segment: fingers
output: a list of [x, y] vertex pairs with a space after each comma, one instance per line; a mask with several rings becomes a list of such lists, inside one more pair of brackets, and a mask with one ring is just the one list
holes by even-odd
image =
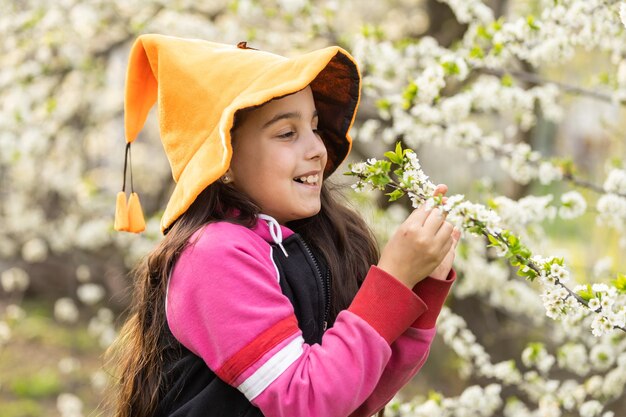
[[445, 184], [438, 184], [435, 189], [433, 196], [443, 195], [447, 193], [448, 189], [447, 185]]
[[426, 219], [423, 226], [425, 230], [433, 235], [437, 233], [444, 223], [446, 214], [441, 208], [434, 208]]
[[454, 227], [450, 222], [444, 221], [440, 228], [437, 231], [435, 237], [447, 240], [454, 241], [452, 234]]
[[[439, 208], [433, 209], [426, 207], [426, 203], [422, 205], [412, 212], [407, 221], [417, 226], [422, 226], [428, 229], [431, 234], [436, 234], [444, 223], [448, 213]], [[448, 191], [448, 186], [445, 184], [438, 184], [435, 188], [432, 196], [443, 196], [441, 200], [444, 205], [448, 198], [443, 195]]]
[[443, 196], [442, 199], [442, 203], [444, 204], [447, 202], [448, 198], [444, 196], [447, 192], [448, 188], [446, 184], [441, 184], [437, 185], [433, 194], [433, 197], [436, 197], [440, 195]]
[[455, 248], [458, 243], [460, 239], [461, 235], [461, 231], [456, 227], [454, 227], [452, 234], [453, 239], [455, 239]]
[[418, 226], [423, 226], [427, 218], [428, 218], [432, 211], [426, 204], [422, 204], [422, 205], [412, 212], [407, 219], [408, 222], [413, 223]]

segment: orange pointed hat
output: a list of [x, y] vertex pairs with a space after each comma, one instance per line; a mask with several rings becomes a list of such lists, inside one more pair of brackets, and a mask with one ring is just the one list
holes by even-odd
[[[130, 156], [130, 145], [142, 129], [151, 108], [157, 101], [160, 135], [176, 184], [161, 220], [161, 231], [165, 233], [177, 218], [186, 211], [202, 191], [227, 171], [232, 156], [231, 135], [235, 114], [239, 110], [261, 105], [271, 100], [297, 92], [310, 85], [319, 116], [319, 130], [327, 148], [328, 158], [325, 175], [330, 175], [346, 157], [350, 150], [352, 142], [348, 132], [354, 121], [360, 97], [360, 75], [356, 62], [345, 50], [335, 45], [291, 58], [249, 48], [245, 42], [232, 45], [152, 34], [140, 36], [131, 48], [126, 80], [125, 109], [126, 158]], [[125, 197], [125, 184], [117, 199], [115, 230], [141, 232], [145, 226], [138, 197], [133, 189], [131, 169], [131, 197], [127, 205]]]

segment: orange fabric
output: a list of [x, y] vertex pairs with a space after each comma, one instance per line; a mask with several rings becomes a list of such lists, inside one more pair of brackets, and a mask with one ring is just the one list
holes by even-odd
[[161, 220], [161, 230], [165, 231], [193, 202], [204, 189], [227, 171], [232, 153], [230, 132], [237, 110], [260, 105], [272, 99], [291, 94], [311, 85], [320, 119], [320, 129], [328, 150], [329, 159], [325, 175], [330, 175], [349, 153], [352, 141], [348, 132], [353, 123], [360, 96], [360, 75], [354, 59], [344, 50], [336, 46], [324, 48], [293, 58], [287, 58], [267, 52], [246, 48], [244, 44], [237, 46], [192, 39], [184, 39], [161, 35], [141, 35], [132, 46], [127, 73], [125, 99], [125, 130], [127, 143], [134, 141], [143, 127], [151, 107], [157, 102], [160, 134], [176, 185]]

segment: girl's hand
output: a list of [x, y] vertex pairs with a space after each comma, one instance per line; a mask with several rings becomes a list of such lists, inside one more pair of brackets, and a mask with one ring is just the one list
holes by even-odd
[[454, 242], [452, 246], [442, 261], [429, 275], [434, 278], [442, 280], [446, 280], [447, 277], [452, 267], [453, 262], [455, 257], [455, 250], [457, 245], [460, 238], [461, 233], [455, 226], [452, 235]]
[[[453, 262], [455, 257], [455, 250], [458, 244], [461, 234], [460, 230], [454, 227], [452, 234], [454, 242], [452, 246], [442, 261], [429, 275], [434, 278], [442, 280], [446, 279], [452, 267]], [[444, 195], [448, 189], [445, 184], [440, 184], [435, 188], [434, 196], [440, 195]], [[445, 204], [447, 197], [443, 197], [443, 203]]]
[[454, 243], [453, 233], [453, 225], [445, 221], [445, 215], [439, 208], [429, 210], [423, 205], [411, 213], [394, 234], [387, 243], [382, 252], [378, 267], [392, 275], [406, 286], [410, 288], [429, 275], [442, 263], [450, 251]]

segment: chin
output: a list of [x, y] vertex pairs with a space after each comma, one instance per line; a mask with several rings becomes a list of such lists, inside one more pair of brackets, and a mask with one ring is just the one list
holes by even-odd
[[297, 213], [295, 213], [289, 221], [294, 221], [306, 219], [312, 217], [316, 215], [320, 212], [321, 208], [317, 207], [319, 208], [308, 210], [303, 210]]

